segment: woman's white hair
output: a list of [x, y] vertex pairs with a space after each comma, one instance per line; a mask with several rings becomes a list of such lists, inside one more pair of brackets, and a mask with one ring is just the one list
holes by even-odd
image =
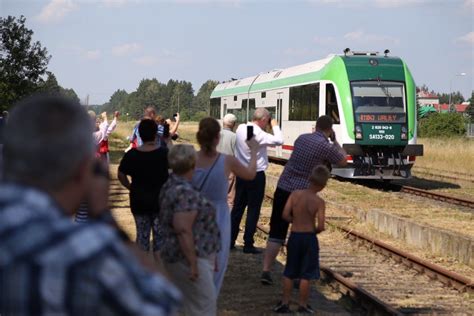
[[173, 172], [180, 175], [186, 173], [194, 168], [196, 163], [196, 151], [192, 145], [184, 144], [179, 144], [172, 146], [168, 154], [168, 163]]

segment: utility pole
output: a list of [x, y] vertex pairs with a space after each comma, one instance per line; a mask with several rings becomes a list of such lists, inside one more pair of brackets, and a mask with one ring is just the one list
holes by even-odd
[[450, 80], [450, 84], [449, 97], [449, 111], [452, 112], [452, 103], [451, 105], [452, 97], [452, 83], [455, 78], [455, 77], [460, 76], [466, 76], [466, 73], [464, 72], [457, 74], [453, 76]]

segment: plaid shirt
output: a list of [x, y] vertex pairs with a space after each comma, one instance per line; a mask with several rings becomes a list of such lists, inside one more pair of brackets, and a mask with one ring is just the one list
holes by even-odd
[[85, 225], [76, 225], [68, 218], [64, 214], [50, 197], [44, 193], [33, 189], [4, 183], [0, 189], [0, 315], [168, 315], [175, 312], [180, 295], [174, 287], [161, 276], [146, 271], [128, 250], [113, 229], [103, 223], [92, 223]]
[[296, 140], [294, 144], [294, 148], [289, 160], [286, 164], [284, 170], [279, 179], [277, 187], [288, 192], [292, 192], [296, 190], [306, 189], [309, 185], [309, 176], [312, 170], [315, 166], [327, 163], [336, 164], [346, 157], [339, 151], [337, 147], [330, 143], [327, 138], [323, 133], [318, 131], [314, 133], [300, 135]]

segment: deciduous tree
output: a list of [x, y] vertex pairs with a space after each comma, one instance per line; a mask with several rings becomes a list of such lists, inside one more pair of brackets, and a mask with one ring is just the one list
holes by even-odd
[[8, 108], [20, 99], [36, 91], [39, 85], [43, 81], [42, 76], [45, 74], [50, 57], [48, 54], [47, 49], [43, 47], [39, 41], [33, 42], [33, 31], [29, 29], [25, 26], [26, 19], [23, 15], [18, 18], [11, 16], [4, 18], [0, 16], [0, 107], [2, 110]]

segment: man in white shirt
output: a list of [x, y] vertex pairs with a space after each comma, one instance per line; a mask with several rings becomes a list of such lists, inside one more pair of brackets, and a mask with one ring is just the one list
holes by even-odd
[[[248, 206], [244, 237], [244, 245], [243, 252], [253, 254], [261, 253], [261, 251], [254, 247], [254, 235], [259, 217], [261, 205], [263, 201], [265, 189], [265, 171], [268, 166], [267, 146], [283, 145], [283, 139], [281, 131], [276, 120], [272, 120], [269, 112], [264, 108], [257, 108], [253, 116], [252, 121], [247, 124], [240, 124], [236, 131], [236, 142], [235, 157], [242, 163], [247, 166], [250, 160], [250, 150], [246, 143], [247, 135], [247, 125], [252, 125], [255, 139], [260, 145], [257, 154], [257, 173], [254, 180], [248, 181], [241, 179], [237, 176], [236, 185], [236, 194], [231, 214], [232, 225], [231, 238], [231, 249], [235, 247], [235, 242], [239, 232], [239, 226], [246, 207]], [[273, 135], [265, 132], [264, 130], [270, 123], [272, 127]]]

